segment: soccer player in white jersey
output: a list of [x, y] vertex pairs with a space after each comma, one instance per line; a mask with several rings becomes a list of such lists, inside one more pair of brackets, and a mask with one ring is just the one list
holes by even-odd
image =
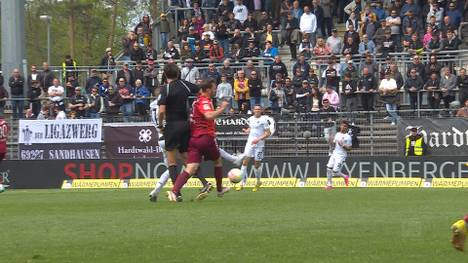
[[248, 119], [248, 123], [249, 127], [247, 129], [243, 129], [244, 133], [249, 134], [248, 138], [246, 146], [245, 146], [243, 163], [241, 167], [242, 179], [239, 185], [236, 189], [238, 191], [242, 190], [246, 183], [248, 175], [247, 170], [247, 166], [249, 165], [250, 159], [254, 158], [254, 166], [253, 168], [255, 176], [257, 180], [255, 187], [253, 189], [254, 192], [258, 191], [261, 185], [261, 179], [262, 169], [261, 164], [264, 154], [265, 139], [269, 137], [272, 133], [270, 129], [270, 117], [262, 115], [263, 108], [259, 105], [255, 105], [253, 115]]
[[347, 156], [347, 152], [351, 150], [352, 144], [352, 138], [348, 133], [349, 123], [345, 120], [341, 120], [339, 128], [339, 132], [335, 135], [334, 139], [335, 147], [327, 165], [327, 184], [325, 188], [327, 190], [332, 190], [332, 176], [339, 176], [343, 177], [346, 187], [349, 183], [349, 176], [345, 174], [341, 171], [344, 164]]
[[[160, 177], [153, 190], [150, 192], [149, 197], [151, 202], [156, 202], [159, 194], [168, 181], [170, 176], [169, 174], [169, 170], [166, 170]], [[241, 155], [238, 156], [232, 155], [223, 150], [224, 149], [219, 148], [220, 154], [222, 158], [236, 165], [240, 165], [244, 157]], [[150, 104], [150, 109], [152, 122], [155, 127], [159, 126], [158, 125], [157, 120], [158, 103], [159, 97]], [[162, 150], [164, 163], [165, 163], [167, 167], [167, 154], [165, 150], [165, 141], [162, 133], [158, 128], [158, 144], [161, 150]], [[209, 182], [208, 190], [209, 192], [211, 185]], [[200, 193], [204, 192], [203, 188]]]

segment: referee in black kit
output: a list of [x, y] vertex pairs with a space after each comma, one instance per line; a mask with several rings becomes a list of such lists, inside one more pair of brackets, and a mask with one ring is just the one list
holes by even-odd
[[[167, 152], [168, 170], [173, 184], [178, 174], [177, 167], [177, 155], [179, 151], [182, 160], [185, 161], [187, 156], [188, 146], [190, 138], [190, 122], [189, 118], [190, 114], [190, 110], [189, 97], [198, 95], [199, 87], [195, 84], [179, 79], [180, 75], [180, 70], [176, 64], [166, 64], [164, 68], [163, 73], [167, 80], [167, 84], [161, 88], [161, 96], [159, 101], [158, 124], [158, 128], [163, 130], [165, 141], [165, 148]], [[199, 178], [203, 185], [202, 192], [211, 190], [211, 185], [202, 177]], [[179, 195], [178, 200], [183, 201]]]

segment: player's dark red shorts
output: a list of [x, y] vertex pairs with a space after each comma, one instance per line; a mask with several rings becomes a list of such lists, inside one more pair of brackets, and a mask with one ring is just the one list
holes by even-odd
[[189, 143], [187, 163], [201, 163], [202, 159], [214, 161], [221, 157], [220, 155], [217, 143], [215, 138], [211, 136], [207, 135], [202, 135], [198, 137], [191, 137]]
[[4, 160], [6, 156], [6, 153], [0, 153], [0, 161]]

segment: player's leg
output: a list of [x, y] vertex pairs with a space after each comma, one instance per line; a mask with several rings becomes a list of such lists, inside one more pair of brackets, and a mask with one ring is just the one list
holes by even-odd
[[252, 159], [255, 155], [254, 154], [254, 148], [251, 144], [247, 143], [244, 150], [244, 160], [243, 158], [241, 169], [242, 179], [239, 185], [236, 189], [237, 191], [242, 190], [242, 189], [245, 185], [248, 177], [248, 173], [247, 168], [249, 164], [251, 157]]
[[[193, 176], [198, 178], [200, 181], [203, 187], [202, 187], [201, 191], [208, 191], [211, 189], [211, 185], [200, 171], [200, 166]], [[186, 163], [187, 159], [187, 152], [184, 152], [179, 154], [180, 156], [180, 160], [184, 163]]]
[[[151, 191], [149, 195], [150, 201], [155, 202], [157, 201], [157, 198], [160, 192], [167, 182], [170, 176], [169, 175], [169, 171], [167, 168], [166, 170], [160, 177], [153, 190]], [[159, 140], [161, 141], [158, 141], [159, 146], [162, 150], [164, 163], [168, 166], [167, 152], [163, 149], [165, 149], [165, 144], [164, 140]]]
[[180, 193], [182, 188], [186, 183], [191, 176], [195, 175], [195, 174], [198, 169], [199, 165], [200, 164], [195, 162], [193, 163], [189, 163], [186, 165], [186, 169], [180, 174], [178, 175], [173, 187], [172, 190], [167, 192], [169, 200], [170, 201], [176, 202], [177, 201], [182, 201], [178, 197], [182, 195]]
[[332, 188], [333, 169], [333, 168], [335, 164], [335, 157], [333, 154], [332, 157], [331, 155], [327, 164], [327, 183], [325, 189], [327, 190], [331, 190]]
[[339, 176], [343, 178], [345, 182], [345, 183], [347, 187], [349, 183], [349, 176], [343, 173], [342, 172], [342, 168], [345, 162], [346, 158], [345, 156], [336, 156], [335, 158], [335, 162], [333, 168], [333, 176]]
[[224, 159], [236, 165], [241, 165], [243, 158], [243, 154], [237, 156], [235, 155], [230, 154], [221, 148], [219, 148], [220, 156], [221, 154], [222, 159]]
[[219, 197], [223, 197], [225, 193], [229, 192], [230, 188], [228, 187], [223, 187], [222, 183], [223, 173], [222, 159], [220, 156], [214, 163], [214, 171], [216, 183], [217, 192], [217, 196]]
[[257, 179], [255, 187], [253, 189], [254, 192], [258, 191], [261, 185], [262, 168], [262, 164], [261, 161], [263, 160], [264, 154], [264, 147], [260, 147], [256, 146], [255, 149], [254, 166], [253, 168], [256, 179]]

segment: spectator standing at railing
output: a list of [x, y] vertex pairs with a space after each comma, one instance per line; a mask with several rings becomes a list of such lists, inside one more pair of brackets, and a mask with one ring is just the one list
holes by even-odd
[[75, 94], [71, 97], [68, 105], [70, 110], [76, 118], [84, 118], [86, 114], [87, 106], [89, 103], [87, 97], [82, 94], [81, 89], [80, 87], [76, 87], [75, 90]]
[[196, 46], [195, 44], [195, 50], [192, 55], [190, 59], [192, 59], [194, 63], [199, 63], [208, 58], [207, 54], [201, 45], [197, 44]]
[[134, 43], [137, 43], [136, 34], [132, 31], [131, 31], [127, 33], [127, 36], [122, 39], [123, 53], [122, 60], [129, 60], [130, 58], [130, 52], [132, 48]]
[[225, 59], [223, 63], [223, 65], [219, 71], [221, 75], [225, 75], [228, 83], [229, 82], [233, 87], [234, 83], [234, 79], [235, 71], [231, 66], [231, 62], [230, 59]]
[[404, 87], [410, 98], [410, 105], [412, 110], [415, 111], [421, 108], [422, 100], [423, 95], [421, 91], [422, 91], [424, 83], [422, 78], [418, 75], [417, 70], [416, 68], [412, 68], [409, 72], [410, 74], [409, 78], [406, 79]]
[[[143, 81], [144, 77], [144, 70], [141, 61], [136, 61], [135, 67], [134, 67], [132, 71], [133, 79], [134, 81], [139, 80], [138, 79]], [[133, 83], [129, 83], [133, 86], [134, 86], [134, 82]]]
[[[286, 105], [286, 98], [284, 88], [283, 89], [284, 83], [282, 82], [276, 82], [274, 88], [273, 86], [269, 93], [268, 98], [271, 104], [271, 107], [272, 113], [278, 114], [281, 113], [281, 109]], [[252, 109], [253, 111], [253, 107], [251, 107]]]
[[[278, 49], [272, 45], [273, 44], [269, 41], [266, 41], [264, 50], [261, 53], [261, 57], [268, 58], [272, 59], [278, 55]], [[265, 60], [264, 63], [265, 65], [271, 64], [272, 61], [270, 60]]]
[[4, 79], [2, 74], [0, 71], [0, 116], [4, 116], [4, 109], [6, 102], [6, 101], [9, 96], [8, 91], [5, 89], [4, 84]]
[[47, 62], [44, 62], [42, 67], [42, 71], [39, 75], [39, 79], [40, 85], [44, 93], [47, 93], [48, 87], [52, 86], [53, 85], [53, 81], [55, 77], [55, 74], [50, 70], [49, 65]]
[[314, 56], [317, 57], [317, 61], [315, 62], [321, 66], [325, 64], [327, 59], [328, 59], [328, 56], [332, 54], [331, 50], [326, 44], [323, 38], [322, 37], [318, 37], [317, 40], [316, 46], [314, 47], [312, 53], [313, 51]]
[[23, 116], [24, 104], [23, 97], [24, 99], [24, 91], [25, 79], [20, 73], [19, 69], [15, 68], [12, 72], [11, 76], [9, 79], [9, 85], [11, 94], [12, 102], [11, 100], [13, 114], [13, 118], [16, 119], [20, 118]]
[[343, 43], [342, 39], [338, 36], [338, 32], [335, 28], [331, 30], [331, 36], [328, 37], [326, 41], [327, 46], [330, 48], [331, 52], [335, 55], [337, 55], [341, 53], [343, 47]]
[[328, 66], [322, 73], [322, 77], [321, 86], [323, 87], [327, 87], [329, 86], [336, 90], [338, 87], [338, 83], [340, 78], [340, 74], [337, 68], [339, 69], [339, 65], [335, 63], [336, 57], [332, 56], [329, 61]]
[[219, 84], [221, 79], [221, 75], [213, 63], [209, 63], [211, 64], [208, 64], [208, 70], [204, 71], [202, 75], [202, 79], [205, 80], [211, 79], [212, 80], [218, 85]]
[[[120, 110], [122, 103], [122, 99], [119, 93], [113, 86], [109, 86], [108, 91], [108, 92], [105, 98], [106, 108], [106, 113], [111, 117], [117, 116], [121, 111]], [[124, 79], [123, 84], [125, 81]]]
[[378, 50], [378, 52], [382, 54], [382, 57], [385, 57], [389, 55], [389, 53], [396, 52], [397, 50], [397, 46], [398, 46], [394, 39], [392, 38], [391, 31], [388, 29], [387, 28], [384, 34], [384, 38], [382, 44]]
[[156, 89], [159, 85], [160, 83], [158, 79], [159, 71], [155, 64], [154, 60], [148, 58], [147, 62], [147, 66], [145, 70], [144, 71], [143, 78], [144, 86], [146, 86], [150, 91], [152, 95]]
[[375, 44], [371, 39], [370, 41], [368, 37], [365, 33], [365, 35], [363, 35], [362, 41], [363, 42], [359, 43], [359, 48], [358, 50], [360, 55], [363, 55], [368, 53], [371, 54], [375, 54], [376, 52], [376, 48]]
[[343, 82], [345, 75], [349, 75], [350, 79], [350, 80], [357, 81], [359, 77], [359, 73], [357, 68], [354, 64], [352, 60], [348, 60], [346, 67], [343, 69], [343, 73], [341, 74]]
[[340, 107], [341, 102], [339, 94], [335, 91], [336, 88], [332, 86], [328, 85], [326, 87], [326, 91], [322, 98], [322, 104], [325, 99], [326, 99], [329, 101], [331, 106], [336, 110], [338, 110]]
[[126, 82], [124, 78], [120, 78], [117, 85], [116, 86], [116, 91], [120, 96], [122, 100], [121, 99], [120, 111], [123, 113], [124, 117], [123, 119], [125, 123], [130, 121], [129, 116], [133, 115], [134, 111], [134, 89], [128, 84]]
[[302, 82], [298, 85], [300, 86], [296, 86], [294, 94], [295, 94], [295, 101], [296, 111], [302, 113], [309, 112], [310, 110], [310, 106], [311, 102], [310, 98], [311, 94], [311, 88], [307, 80], [302, 80]]
[[171, 31], [170, 28], [170, 24], [166, 14], [161, 12], [159, 24], [160, 28], [161, 44], [162, 49], [164, 50], [169, 39], [169, 35]]
[[108, 92], [110, 85], [109, 80], [106, 78], [102, 80], [102, 84], [98, 86], [98, 94], [102, 97], [104, 98], [108, 93]]
[[41, 109], [41, 100], [42, 90], [39, 82], [36, 78], [36, 80], [32, 80], [29, 89], [27, 96], [29, 100], [29, 107], [31, 110], [32, 115], [31, 117], [35, 119], [37, 118]]
[[143, 116], [147, 115], [147, 111], [149, 106], [149, 102], [150, 102], [148, 98], [151, 94], [149, 90], [146, 86], [144, 86], [142, 81], [138, 78], [135, 82], [135, 110], [138, 115]]
[[441, 96], [440, 89], [440, 83], [439, 76], [436, 72], [432, 72], [430, 75], [429, 79], [427, 81], [424, 86], [424, 89], [427, 93], [427, 98], [430, 109], [434, 110], [439, 109], [440, 105]]
[[457, 112], [456, 117], [459, 117], [468, 118], [468, 99], [465, 99], [463, 104], [461, 105], [465, 105], [464, 106], [460, 108]]
[[429, 58], [429, 62], [426, 64], [424, 72], [425, 72], [425, 80], [428, 80], [432, 74], [432, 73], [436, 73], [438, 79], [441, 73], [442, 67], [442, 66], [437, 60], [437, 55], [435, 54], [431, 54]]
[[426, 51], [433, 53], [436, 53], [444, 49], [444, 41], [443, 43], [440, 39], [440, 31], [433, 31], [431, 40], [430, 41], [427, 46]]
[[460, 105], [463, 105], [463, 103], [467, 98], [468, 100], [468, 75], [466, 75], [466, 70], [465, 68], [461, 68], [459, 71], [459, 75], [457, 78], [457, 86], [459, 90], [459, 97]]
[[365, 111], [374, 111], [374, 92], [376, 91], [377, 85], [377, 80], [374, 75], [369, 72], [369, 68], [366, 67], [362, 69], [362, 75], [358, 82], [358, 89], [361, 94], [361, 102], [362, 106]]
[[313, 47], [311, 43], [309, 41], [308, 35], [306, 34], [305, 33], [301, 43], [300, 44], [298, 49], [299, 51], [299, 55], [303, 55], [305, 58], [310, 59], [312, 56]]
[[194, 60], [192, 59], [187, 59], [185, 62], [185, 64], [181, 71], [181, 79], [192, 83], [195, 84], [197, 79], [200, 77], [199, 69], [194, 64]]
[[[163, 59], [167, 60], [171, 59], [175, 59], [175, 60], [180, 58], [179, 52], [177, 48], [175, 47], [173, 42], [171, 41], [170, 40], [167, 44], [167, 47], [163, 54]], [[187, 38], [189, 38], [188, 36]]]
[[442, 69], [442, 76], [440, 82], [440, 86], [442, 94], [442, 101], [443, 99], [445, 109], [449, 109], [450, 108], [450, 104], [455, 100], [454, 91], [452, 90], [456, 89], [457, 85], [457, 80], [456, 76], [451, 73], [451, 69], [447, 67], [446, 67]]
[[457, 37], [453, 31], [449, 30], [448, 32], [447, 30], [447, 39], [443, 41], [446, 42], [442, 45], [444, 46], [443, 50], [451, 51], [458, 50], [459, 50], [459, 45], [463, 44], [462, 43], [461, 40]]
[[96, 69], [91, 69], [91, 74], [89, 78], [87, 79], [85, 87], [85, 90], [87, 94], [90, 94], [92, 88], [96, 86], [96, 84], [100, 85], [102, 83], [102, 79], [100, 78]]
[[77, 79], [78, 75], [77, 67], [77, 63], [70, 55], [66, 55], [65, 58], [64, 62], [62, 62], [62, 75], [63, 81], [67, 81], [68, 76], [74, 76], [75, 79]]
[[249, 80], [245, 78], [245, 73], [241, 70], [237, 71], [237, 76], [234, 80], [234, 87], [233, 85], [234, 91], [234, 97], [237, 102], [238, 108], [240, 108], [243, 103], [246, 103], [248, 106], [248, 102], [250, 98], [249, 95], [249, 86], [248, 82]]
[[233, 7], [234, 18], [239, 21], [243, 24], [244, 22], [247, 18], [248, 14], [248, 10], [246, 6], [244, 4], [243, 6], [242, 0], [235, 0], [234, 9]]
[[233, 94], [233, 90], [232, 86], [228, 81], [226, 75], [221, 75], [221, 83], [218, 84], [215, 98], [216, 98], [217, 105], [220, 105], [221, 101], [224, 100], [229, 102], [229, 104], [225, 112], [226, 114], [229, 113], [232, 105]]
[[279, 73], [283, 76], [281, 77], [284, 78], [288, 76], [287, 68], [285, 64], [281, 61], [281, 58], [278, 54], [276, 57], [275, 55], [274, 62], [270, 65], [269, 70], [269, 72], [270, 82], [276, 74]]
[[303, 15], [300, 18], [300, 30], [303, 35], [303, 39], [307, 37], [312, 47], [315, 46], [316, 36], [317, 24], [317, 20], [316, 16], [312, 13], [309, 7], [310, 6], [305, 6]]
[[262, 105], [261, 100], [261, 96], [263, 87], [263, 83], [261, 79], [258, 76], [256, 71], [252, 71], [248, 80], [248, 87], [249, 91], [250, 101], [251, 110], [253, 111], [254, 106], [257, 105]]
[[140, 46], [138, 43], [134, 43], [133, 46], [133, 47], [130, 51], [130, 58], [132, 61], [145, 60], [146, 60], [146, 55], [144, 51]]
[[357, 83], [357, 81], [353, 79], [350, 73], [345, 73], [344, 78], [342, 81], [342, 94], [341, 99], [342, 97], [341, 105], [342, 111], [344, 107], [344, 110], [350, 114], [349, 118], [352, 124], [355, 122], [355, 117], [356, 117], [354, 112], [357, 111], [357, 96], [356, 92], [358, 88]]
[[379, 86], [379, 93], [385, 104], [387, 112], [390, 116], [385, 119], [391, 119], [391, 125], [396, 125], [400, 118], [397, 113], [398, 88], [397, 83], [395, 79], [391, 77], [393, 72], [387, 71], [385, 74], [385, 77], [381, 82]]
[[104, 56], [102, 57], [101, 61], [100, 66], [105, 67], [107, 71], [103, 73], [105, 73], [108, 77], [109, 76], [112, 74], [112, 71], [115, 67], [116, 63], [112, 53], [112, 49], [110, 48], [106, 48], [106, 52]]
[[257, 77], [258, 79], [262, 79], [262, 75], [260, 71], [254, 65], [252, 60], [248, 60], [246, 63], [246, 66], [243, 70], [247, 79], [248, 77], [250, 80], [251, 74], [254, 70], [257, 74]]
[[309, 73], [307, 77], [306, 78], [311, 87], [317, 87], [318, 89], [320, 81], [316, 73], [315, 75], [315, 69], [311, 67], [309, 70]]
[[98, 91], [98, 87], [93, 87], [90, 94], [88, 95], [86, 109], [87, 107], [87, 114], [89, 118], [100, 118], [100, 114], [102, 105], [102, 98], [99, 94]]
[[304, 55], [300, 55], [297, 61], [293, 66], [292, 70], [293, 76], [296, 71], [296, 70], [298, 67], [303, 74], [301, 75], [305, 78], [307, 78], [309, 76], [310, 64], [305, 60], [305, 56]]
[[421, 61], [420, 57], [418, 55], [414, 55], [412, 59], [412, 62], [408, 65], [406, 75], [407, 79], [411, 77], [410, 71], [414, 69], [416, 70], [416, 76], [418, 76], [422, 78], [422, 80], [423, 80], [427, 79], [425, 70], [425, 66]]
[[[124, 79], [125, 83], [129, 85], [133, 83], [134, 83], [135, 79], [133, 75], [133, 73], [129, 68], [129, 64], [126, 62], [125, 61], [123, 68], [117, 72], [117, 78], [120, 82], [120, 79]], [[118, 82], [117, 84], [119, 84]]]
[[31, 71], [27, 78], [27, 87], [30, 89], [32, 86], [32, 81], [36, 81], [39, 82], [39, 72], [38, 74], [36, 65], [31, 65]]
[[413, 33], [411, 36], [411, 41], [410, 39], [409, 44], [407, 52], [411, 53], [409, 54], [412, 55], [419, 54], [423, 52], [424, 48], [423, 44], [420, 38], [418, 33]]

